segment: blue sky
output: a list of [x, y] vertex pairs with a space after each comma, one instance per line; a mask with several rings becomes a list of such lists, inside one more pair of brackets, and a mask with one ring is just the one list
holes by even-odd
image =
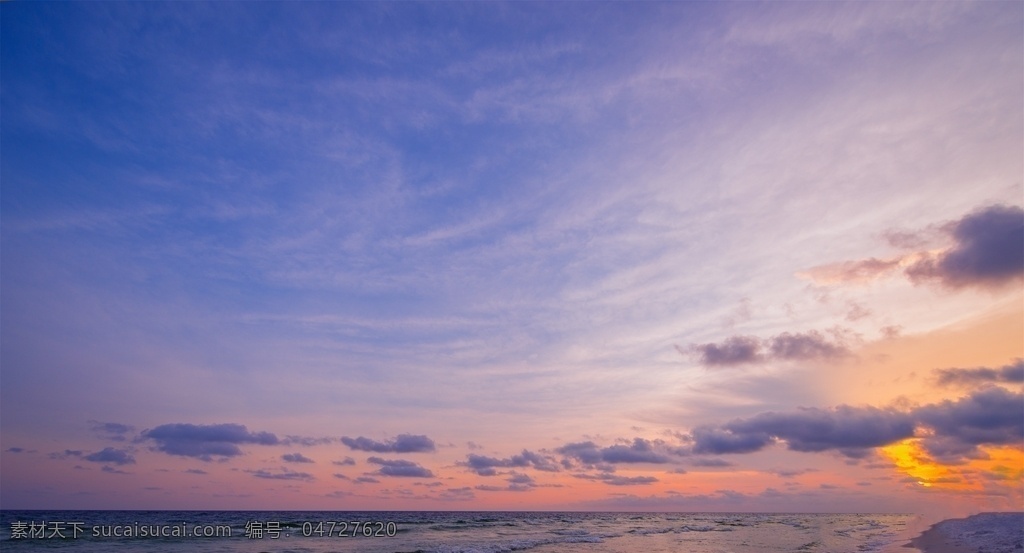
[[[802, 408], [867, 407], [898, 410], [922, 448], [942, 401], [1000, 399], [992, 387], [1020, 395], [1016, 381], [988, 378], [983, 389], [943, 387], [922, 377], [935, 369], [1011, 369], [1021, 356], [1021, 270], [1016, 257], [1024, 169], [1022, 9], [1020, 3], [97, 3], [7, 3], [0, 6], [2, 363], [3, 499], [12, 507], [320, 507], [325, 479], [357, 509], [405, 492], [408, 508], [434, 508], [457, 496], [461, 507], [578, 507], [580, 500], [615, 506], [610, 465], [580, 463], [571, 444], [644, 449], [650, 440], [694, 481], [664, 475], [662, 463], [630, 464], [634, 500], [671, 506], [680, 494], [711, 495], [692, 463], [703, 427], [740, 434], [726, 422]], [[848, 492], [865, 507], [928, 504], [891, 454], [874, 490], [835, 451], [791, 453], [801, 438], [772, 427], [775, 449], [750, 453], [714, 474], [744, 471], [750, 508], [819, 508], [821, 484]], [[553, 483], [514, 500], [496, 499], [467, 455], [487, 455], [512, 480], [525, 467]], [[450, 491], [418, 495], [387, 479], [371, 490], [349, 483], [360, 471], [403, 470], [403, 452]], [[258, 475], [288, 475], [286, 435], [323, 440], [302, 453], [316, 469], [285, 497]], [[193, 451], [229, 451], [212, 470], [198, 455], [176, 455], [157, 429], [225, 435]], [[815, 465], [804, 474], [834, 476], [834, 481], [797, 480], [775, 504], [758, 479], [790, 461]], [[381, 454], [348, 446], [342, 438], [390, 441], [425, 436], [435, 449]], [[512, 458], [524, 449], [569, 463], [557, 473]], [[204, 471], [208, 493], [175, 491], [177, 473]], [[350, 475], [331, 482], [330, 461], [355, 455]], [[1010, 259], [1006, 271], [980, 262], [958, 272], [957, 259]], [[992, 345], [977, 337], [991, 323], [1007, 330]], [[957, 352], [933, 360], [921, 350], [949, 343]], [[868, 376], [883, 373], [907, 385], [880, 386]], [[1019, 482], [998, 497], [1020, 498]], [[1008, 229], [1009, 243], [985, 238]], [[979, 445], [1006, 448], [1005, 438]]]

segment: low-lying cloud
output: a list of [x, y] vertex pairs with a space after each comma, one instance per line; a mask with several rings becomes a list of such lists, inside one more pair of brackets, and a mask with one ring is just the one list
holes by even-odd
[[100, 451], [82, 457], [84, 460], [99, 463], [107, 463], [121, 465], [135, 464], [136, 460], [129, 452], [115, 449], [111, 447], [107, 447]]
[[995, 386], [988, 386], [958, 400], [931, 404], [907, 411], [869, 407], [840, 406], [833, 409], [805, 408], [790, 412], [768, 412], [718, 425], [696, 427], [690, 434], [689, 453], [701, 455], [714, 455], [752, 453], [778, 442], [784, 442], [789, 450], [805, 452], [836, 451], [852, 458], [863, 458], [872, 448], [883, 447], [910, 438], [919, 438], [924, 448], [938, 460], [948, 463], [955, 463], [982, 456], [979, 445], [1021, 445], [1024, 441], [1024, 395]]
[[195, 425], [193, 424], [180, 423], [163, 425], [141, 432], [141, 440], [155, 440], [157, 450], [172, 455], [191, 457], [210, 462], [215, 457], [234, 457], [242, 454], [239, 444], [276, 445], [280, 442], [274, 434], [267, 432], [249, 432], [244, 425], [232, 424]]
[[377, 473], [384, 476], [399, 477], [430, 478], [434, 476], [431, 471], [414, 462], [405, 460], [392, 460], [375, 457], [369, 457], [366, 462], [382, 466]]
[[555, 451], [569, 459], [573, 459], [581, 463], [585, 466], [593, 466], [604, 463], [610, 464], [631, 463], [643, 463], [662, 464], [672, 462], [673, 458], [669, 454], [668, 447], [659, 440], [652, 441], [641, 438], [636, 438], [628, 445], [621, 444], [605, 447], [600, 447], [590, 441], [566, 444]]
[[300, 453], [292, 453], [290, 454], [283, 454], [281, 457], [283, 461], [291, 463], [314, 463], [314, 460], [305, 456]]
[[356, 438], [342, 437], [340, 441], [353, 450], [380, 453], [398, 453], [431, 452], [436, 451], [436, 446], [433, 440], [424, 435], [401, 434], [394, 439], [383, 442], [360, 436]]
[[623, 476], [611, 473], [604, 472], [597, 474], [574, 474], [573, 477], [581, 479], [599, 481], [609, 485], [620, 486], [648, 485], [659, 481], [656, 477], [650, 476], [637, 476], [631, 477]]
[[515, 455], [509, 458], [497, 458], [473, 454], [468, 454], [466, 462], [460, 463], [479, 475], [484, 476], [492, 476], [497, 473], [496, 468], [520, 468], [531, 467], [537, 470], [549, 472], [556, 472], [561, 469], [555, 459], [549, 456], [543, 456], [534, 452], [524, 449], [521, 454]]

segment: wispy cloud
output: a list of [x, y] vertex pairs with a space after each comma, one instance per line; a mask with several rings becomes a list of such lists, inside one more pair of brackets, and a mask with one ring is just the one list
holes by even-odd
[[315, 480], [315, 477], [311, 474], [303, 472], [294, 471], [284, 468], [278, 472], [275, 472], [263, 469], [255, 470], [245, 470], [257, 478], [271, 480], [282, 480], [309, 481]]

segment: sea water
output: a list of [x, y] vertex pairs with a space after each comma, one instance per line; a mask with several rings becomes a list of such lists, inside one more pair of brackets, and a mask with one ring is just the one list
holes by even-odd
[[801, 552], [844, 553], [898, 551], [905, 540], [914, 515], [876, 514], [784, 514], [529, 512], [486, 512], [182, 511], [7, 511], [0, 511], [0, 551], [25, 551], [98, 552], [297, 553], [359, 552], [372, 553], [492, 553], [518, 551], [537, 553], [658, 553]]

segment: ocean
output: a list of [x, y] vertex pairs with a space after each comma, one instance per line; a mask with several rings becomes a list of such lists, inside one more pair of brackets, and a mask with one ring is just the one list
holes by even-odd
[[531, 512], [476, 512], [192, 511], [5, 511], [0, 511], [0, 551], [56, 551], [72, 553], [142, 552], [193, 553], [344, 553], [488, 553], [527, 551], [534, 553], [694, 553], [757, 552], [842, 553], [914, 551], [898, 547], [907, 542], [915, 515], [879, 514], [784, 514]]

